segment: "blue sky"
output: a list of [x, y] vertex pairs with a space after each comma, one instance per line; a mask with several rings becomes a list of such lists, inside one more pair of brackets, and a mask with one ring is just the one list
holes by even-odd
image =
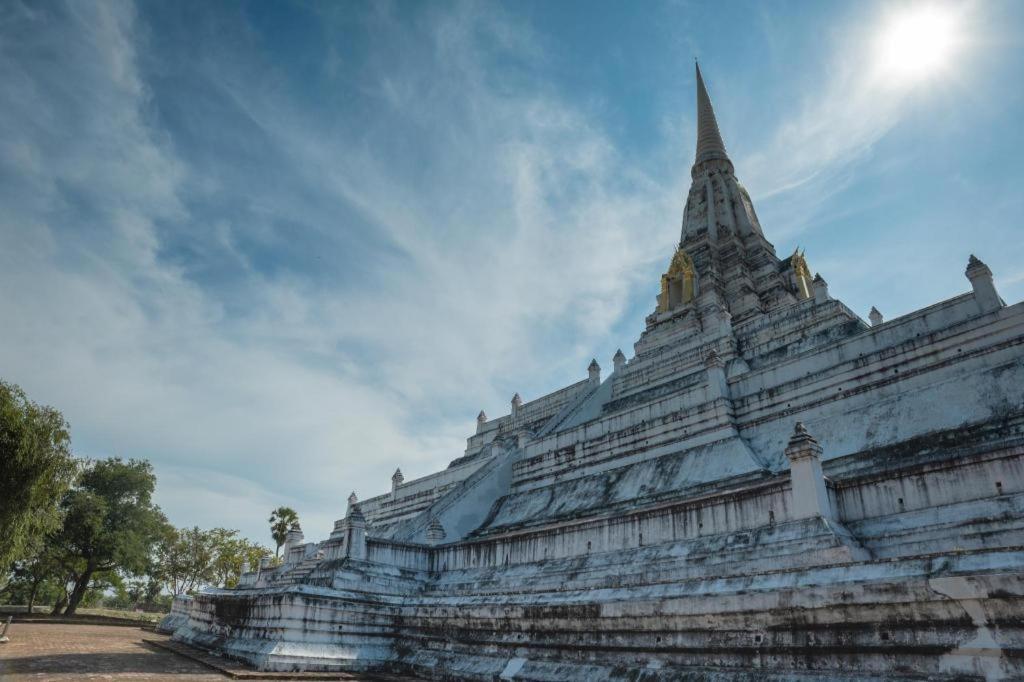
[[[353, 488], [362, 498], [385, 491], [396, 465], [410, 478], [434, 471], [461, 454], [479, 409], [498, 417], [516, 390], [527, 400], [584, 377], [591, 356], [608, 369], [619, 346], [630, 356], [678, 234], [694, 145], [694, 57], [699, 57], [737, 174], [753, 196], [765, 233], [783, 257], [799, 245], [839, 299], [864, 316], [873, 304], [890, 318], [968, 290], [963, 270], [972, 251], [989, 264], [1008, 303], [1024, 299], [1024, 87], [1024, 4], [1018, 2], [892, 3], [511, 2], [507, 3], [12, 2], [0, 6], [0, 376], [66, 413], [79, 455], [149, 458], [159, 475], [158, 500], [176, 525], [228, 526], [266, 542], [266, 516], [279, 503], [297, 508], [309, 538], [324, 538]], [[896, 77], [878, 58], [878, 37], [897, 16], [924, 7], [956, 18], [950, 58], [924, 77]]]

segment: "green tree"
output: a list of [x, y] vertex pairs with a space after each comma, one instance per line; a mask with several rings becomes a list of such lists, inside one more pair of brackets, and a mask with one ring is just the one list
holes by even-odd
[[[250, 571], [256, 571], [263, 559], [271, 556], [270, 549], [257, 543], [249, 542], [244, 552]], [[232, 585], [224, 585], [227, 586], [234, 586], [237, 582], [237, 578]], [[240, 571], [238, 577], [242, 574]]]
[[140, 601], [140, 596], [136, 589], [136, 582], [132, 580], [122, 580], [119, 585], [115, 585], [113, 594], [106, 595], [103, 600], [103, 607], [118, 610], [133, 610]]
[[246, 565], [253, 570], [259, 565], [259, 561], [270, 554], [270, 550], [246, 539], [237, 537], [239, 531], [217, 528], [212, 531], [216, 553], [213, 565], [213, 583], [222, 587], [235, 587]]
[[52, 615], [59, 615], [67, 606], [70, 594], [85, 564], [81, 559], [61, 552], [59, 560], [59, 568], [53, 579], [57, 586], [57, 595], [53, 603]]
[[211, 532], [194, 527], [190, 529], [171, 529], [165, 532], [158, 545], [156, 555], [156, 570], [168, 590], [175, 596], [192, 592], [213, 579], [213, 563], [216, 556], [215, 535]]
[[104, 606], [117, 609], [126, 610], [140, 609], [147, 611], [167, 611], [163, 604], [159, 603], [163, 584], [159, 579], [151, 574], [143, 576], [126, 576], [115, 587], [113, 594], [106, 594], [103, 600]]
[[275, 558], [279, 556], [280, 548], [285, 542], [288, 531], [292, 525], [298, 522], [298, 513], [290, 507], [282, 506], [274, 510], [270, 516], [269, 521], [271, 528], [271, 536], [276, 543]]
[[154, 564], [154, 574], [173, 595], [191, 593], [205, 585], [232, 587], [236, 585], [246, 563], [255, 567], [261, 558], [270, 555], [270, 550], [238, 536], [238, 531], [221, 528], [205, 531], [195, 528], [178, 530], [170, 529], [158, 544]]
[[67, 556], [80, 562], [65, 612], [72, 615], [85, 596], [94, 578], [116, 569], [131, 574], [141, 574], [147, 569], [153, 548], [167, 524], [164, 514], [151, 502], [156, 480], [149, 461], [112, 459], [90, 462], [78, 483], [63, 500], [64, 523], [54, 542]]
[[121, 574], [116, 570], [108, 570], [95, 573], [79, 605], [80, 606], [91, 608], [101, 606], [106, 597], [107, 593], [120, 589], [123, 584], [124, 580]]
[[61, 554], [51, 545], [44, 545], [32, 558], [17, 562], [13, 567], [11, 580], [8, 587], [8, 601], [12, 603], [25, 604], [27, 613], [31, 613], [36, 602], [53, 603], [64, 595], [65, 588], [64, 579], [67, 573]]
[[70, 438], [67, 424], [58, 410], [31, 402], [18, 386], [0, 381], [0, 567], [7, 569], [14, 561], [32, 556], [39, 547], [45, 534], [60, 526], [59, 502], [74, 480], [79, 467], [70, 453]]

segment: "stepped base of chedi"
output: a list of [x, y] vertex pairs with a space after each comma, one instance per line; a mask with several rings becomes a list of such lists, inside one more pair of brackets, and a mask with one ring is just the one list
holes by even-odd
[[496, 680], [699, 680], [1009, 679], [1024, 675], [1024, 304], [1005, 305], [985, 264], [970, 256], [962, 295], [886, 322], [874, 309], [866, 323], [834, 297], [800, 252], [781, 260], [765, 237], [748, 194], [737, 180], [698, 72], [698, 145], [680, 238], [632, 360], [618, 352], [606, 379], [595, 361], [582, 381], [530, 402], [514, 397], [510, 414], [491, 420], [481, 413], [465, 452], [442, 472], [408, 482], [396, 471], [391, 492], [350, 505], [328, 539], [306, 544], [297, 526], [288, 536], [284, 564], [245, 574], [238, 589], [208, 591], [178, 601], [163, 625], [176, 639], [249, 662], [264, 670], [389, 671], [436, 679]]

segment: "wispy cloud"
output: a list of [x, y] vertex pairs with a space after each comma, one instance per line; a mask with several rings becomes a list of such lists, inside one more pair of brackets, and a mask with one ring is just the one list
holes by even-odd
[[[361, 87], [378, 87], [397, 128], [427, 130], [414, 173], [400, 163], [405, 153], [386, 126], [358, 128], [308, 114], [275, 88], [243, 88], [260, 64], [258, 53], [209, 62], [216, 46], [187, 66], [213, 100], [231, 103], [221, 114], [243, 118], [262, 138], [259, 158], [275, 160], [274, 176], [293, 179], [273, 188], [261, 167], [212, 177], [176, 131], [162, 127], [163, 91], [146, 84], [137, 49], [147, 41], [131, 4], [67, 5], [43, 13], [14, 6], [8, 27], [25, 37], [6, 44], [4, 107], [9, 111], [4, 172], [16, 187], [2, 223], [4, 290], [16, 291], [0, 312], [16, 326], [2, 346], [4, 374], [69, 414], [80, 452], [152, 457], [162, 477], [160, 499], [179, 523], [205, 522], [217, 505], [193, 503], [195, 495], [251, 500], [253, 508], [291, 501], [324, 533], [351, 488], [368, 495], [381, 490], [395, 464], [423, 474], [458, 456], [480, 405], [499, 414], [513, 389], [534, 394], [583, 375], [593, 341], [621, 316], [637, 283], [636, 267], [662, 255], [675, 230], [650, 240], [650, 225], [672, 225], [675, 190], [621, 164], [609, 139], [578, 110], [549, 90], [490, 82], [483, 64], [514, 49], [515, 59], [542, 60], [525, 27], [469, 5], [413, 28], [378, 15], [376, 29], [421, 45], [401, 59], [361, 74]], [[253, 242], [273, 246], [315, 235], [323, 257], [341, 271], [357, 267], [366, 279], [346, 284], [343, 272], [316, 276], [297, 264], [256, 264]], [[206, 215], [209, 202], [239, 203], [254, 225]], [[357, 263], [345, 249], [353, 231], [369, 230], [380, 244], [361, 253]], [[248, 533], [259, 534], [264, 520], [233, 517]], [[232, 270], [230, 281], [218, 280], [199, 261]], [[182, 249], [206, 252], [188, 259]]]

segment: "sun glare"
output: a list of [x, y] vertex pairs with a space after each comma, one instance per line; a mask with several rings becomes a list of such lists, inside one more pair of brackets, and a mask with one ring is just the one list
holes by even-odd
[[937, 75], [949, 64], [956, 51], [959, 40], [957, 14], [950, 8], [937, 5], [911, 7], [889, 17], [878, 37], [877, 54], [879, 70], [887, 77], [903, 82], [919, 80]]

